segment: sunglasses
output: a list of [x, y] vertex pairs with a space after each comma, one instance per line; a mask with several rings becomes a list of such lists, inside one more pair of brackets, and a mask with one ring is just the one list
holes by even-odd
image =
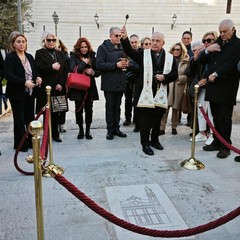
[[56, 42], [56, 39], [46, 39], [46, 41], [50, 43], [51, 42]]
[[121, 38], [123, 36], [119, 34], [117, 34], [113, 35], [117, 38]]
[[211, 43], [211, 42], [216, 40], [209, 38], [206, 39], [203, 39], [202, 42], [204, 43], [208, 42], [206, 43]]
[[176, 51], [181, 51], [181, 49], [179, 48], [174, 48], [171, 50]]
[[151, 46], [151, 43], [144, 43], [145, 46]]

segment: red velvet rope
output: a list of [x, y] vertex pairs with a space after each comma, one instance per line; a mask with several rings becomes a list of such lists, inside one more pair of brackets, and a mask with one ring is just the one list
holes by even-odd
[[[30, 172], [26, 171], [21, 168], [20, 167], [17, 160], [19, 152], [25, 140], [28, 136], [28, 134], [30, 133], [26, 132], [23, 137], [15, 152], [14, 159], [14, 165], [17, 170], [21, 173], [25, 175], [34, 175], [34, 172]], [[42, 114], [45, 110], [45, 107], [43, 107], [39, 113], [37, 115], [34, 120], [37, 120]]]
[[217, 131], [209, 119], [206, 113], [201, 105], [199, 105], [199, 107], [207, 123], [213, 132], [214, 134], [221, 143], [223, 144], [229, 149], [239, 154], [240, 154], [240, 150], [233, 146], [224, 139]]
[[46, 160], [47, 159], [48, 149], [49, 132], [49, 118], [50, 110], [51, 109], [47, 108], [46, 107], [45, 114], [44, 128], [43, 131], [42, 142], [41, 146], [40, 155], [42, 160]]
[[111, 213], [99, 206], [92, 200], [61, 175], [55, 175], [55, 179], [71, 193], [81, 201], [88, 207], [96, 213], [111, 222], [123, 228], [139, 234], [155, 237], [173, 238], [180, 237], [190, 236], [211, 230], [224, 224], [232, 220], [240, 215], [240, 206], [226, 215], [221, 217], [218, 219], [203, 225], [198, 226], [198, 227], [181, 230], [171, 230], [173, 231], [165, 230], [156, 230], [138, 226], [131, 223], [125, 221], [117, 217]]

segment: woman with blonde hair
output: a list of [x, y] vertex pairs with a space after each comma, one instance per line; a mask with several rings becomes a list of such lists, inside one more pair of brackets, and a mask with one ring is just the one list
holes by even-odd
[[[13, 114], [14, 134], [14, 149], [17, 149], [25, 133], [30, 122], [34, 120], [34, 94], [33, 90], [36, 85], [41, 85], [42, 81], [38, 74], [37, 68], [33, 56], [27, 52], [27, 40], [26, 36], [21, 33], [15, 31], [10, 34], [9, 41], [9, 46], [10, 52], [6, 55], [5, 62], [4, 71], [4, 75], [7, 81], [6, 96], [9, 98]], [[28, 148], [32, 148], [32, 143], [30, 134], [19, 150], [23, 152], [28, 151]]]
[[[191, 74], [196, 81], [199, 86], [198, 102], [203, 108], [205, 112], [207, 112], [209, 118], [212, 123], [213, 123], [213, 118], [211, 112], [210, 105], [208, 101], [205, 101], [205, 90], [207, 82], [207, 75], [206, 73], [207, 69], [207, 65], [200, 65], [198, 62], [198, 58], [201, 52], [202, 51], [209, 46], [215, 43], [218, 37], [218, 33], [214, 31], [209, 31], [204, 34], [202, 38], [202, 48], [192, 46], [193, 51], [194, 53], [194, 57], [190, 62], [190, 68]], [[210, 145], [212, 143], [213, 139], [212, 133], [208, 134], [206, 121], [200, 110], [201, 109], [198, 109], [197, 116], [199, 133], [195, 136], [195, 142], [200, 142], [204, 141], [206, 145]], [[192, 138], [189, 140], [192, 141]]]
[[187, 84], [187, 76], [185, 73], [187, 67], [189, 62], [189, 57], [187, 53], [187, 49], [186, 48], [182, 42], [179, 42], [172, 45], [169, 52], [173, 55], [177, 63], [178, 69], [178, 79], [175, 81], [170, 83], [169, 86], [168, 104], [168, 108], [165, 113], [161, 121], [160, 130], [160, 135], [161, 135], [165, 134], [165, 130], [170, 106], [172, 109], [172, 120], [171, 118], [172, 124], [171, 123], [172, 130], [172, 134], [174, 135], [178, 134], [176, 129], [179, 122], [179, 113], [180, 107], [182, 100], [185, 84]]

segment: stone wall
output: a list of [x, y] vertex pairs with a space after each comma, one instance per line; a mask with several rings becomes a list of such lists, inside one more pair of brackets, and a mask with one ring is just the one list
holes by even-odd
[[[50, 1], [44, 0], [33, 0], [32, 17], [31, 21], [35, 23], [33, 29], [30, 23], [26, 24], [26, 28], [28, 40], [28, 51], [34, 54], [36, 49], [40, 48], [40, 38], [44, 28], [48, 31], [55, 32], [52, 15], [55, 10], [59, 17], [59, 22], [57, 26], [58, 35], [71, 51], [74, 44], [79, 36], [79, 29], [81, 26], [81, 35], [89, 38], [95, 50], [104, 40], [108, 38], [110, 27], [115, 26], [122, 27], [125, 21], [125, 15], [129, 13], [129, 18], [127, 24], [127, 28], [129, 35], [135, 33], [141, 38], [145, 36], [150, 36], [153, 30], [163, 32], [166, 36], [166, 43], [165, 48], [167, 49], [174, 43], [180, 40], [182, 32], [191, 29], [194, 41], [200, 40], [205, 31], [218, 30], [218, 23], [225, 18], [230, 18], [235, 21], [238, 29], [240, 28], [240, 21], [239, 17], [240, 9], [240, 1], [233, 1], [231, 14], [226, 14], [226, 0], [163, 0], [151, 0], [147, 1], [143, 0], [120, 0], [87, 0], [89, 1], [73, 0], [64, 1], [54, 0]], [[175, 13], [178, 20], [171, 31], [172, 17]], [[94, 19], [96, 12], [99, 17], [99, 30]]]

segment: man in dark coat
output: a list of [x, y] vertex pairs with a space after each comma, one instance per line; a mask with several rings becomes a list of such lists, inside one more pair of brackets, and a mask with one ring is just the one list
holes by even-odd
[[[225, 19], [219, 23], [219, 27], [220, 37], [218, 38], [216, 43], [206, 48], [199, 57], [199, 62], [202, 64], [207, 64], [207, 80], [205, 100], [210, 102], [211, 112], [212, 112], [214, 125], [219, 134], [229, 143], [231, 144], [232, 117], [233, 108], [236, 103], [236, 98], [239, 85], [239, 73], [237, 69], [237, 64], [240, 57], [240, 39], [236, 35], [235, 25], [231, 19]], [[216, 154], [218, 158], [227, 158], [230, 154], [230, 150], [219, 141], [214, 134], [214, 140], [211, 145], [204, 146], [203, 151], [220, 151]]]
[[126, 137], [127, 135], [119, 130], [120, 114], [121, 110], [120, 108], [121, 104], [121, 100], [126, 87], [126, 75], [125, 70], [129, 63], [125, 59], [124, 52], [120, 43], [121, 34], [121, 30], [117, 27], [112, 27], [110, 30], [110, 39], [104, 41], [99, 47], [97, 51], [96, 62], [96, 66], [99, 71], [101, 71], [101, 90], [103, 90], [106, 102], [106, 113], [107, 133], [106, 138], [111, 141], [115, 135], [122, 137]]
[[[158, 90], [162, 84], [166, 85], [171, 82], [175, 81], [178, 77], [177, 67], [176, 62], [172, 55], [166, 52], [163, 48], [165, 42], [165, 38], [163, 34], [158, 32], [153, 33], [151, 40], [152, 40], [151, 50], [147, 49], [138, 51], [133, 50], [127, 37], [127, 33], [125, 27], [123, 27], [122, 32], [123, 36], [121, 41], [124, 50], [128, 56], [134, 60], [139, 64], [141, 73], [136, 86], [136, 92], [134, 101], [134, 105], [137, 106], [139, 119], [141, 144], [143, 152], [148, 155], [154, 155], [154, 153], [150, 146], [150, 145], [155, 148], [159, 150], [163, 150], [163, 147], [160, 143], [158, 138], [160, 126], [160, 122], [167, 108], [167, 103], [165, 109], [156, 103], [158, 94]], [[153, 97], [154, 103], [149, 105], [145, 104], [144, 99], [148, 98], [150, 95], [149, 99]], [[145, 89], [148, 95], [142, 98], [143, 95]], [[143, 100], [143, 104], [139, 104], [141, 98]], [[166, 64], [168, 71], [165, 73]], [[151, 89], [146, 89], [149, 87]]]

